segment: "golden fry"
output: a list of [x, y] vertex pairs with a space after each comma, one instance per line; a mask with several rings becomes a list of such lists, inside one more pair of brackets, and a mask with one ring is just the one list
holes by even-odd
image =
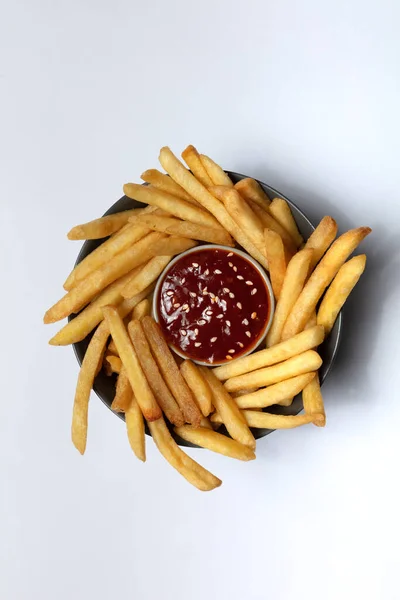
[[289, 205], [286, 200], [279, 198], [275, 198], [269, 206], [269, 211], [274, 218], [281, 224], [290, 235], [294, 242], [297, 248], [303, 243], [303, 239], [299, 231], [291, 210]]
[[317, 426], [324, 427], [326, 423], [326, 417], [323, 399], [320, 388], [319, 377], [317, 372], [313, 378], [303, 390], [302, 395], [305, 413], [314, 417], [314, 424]]
[[212, 409], [212, 394], [209, 386], [207, 382], [204, 378], [199, 368], [190, 360], [186, 360], [181, 363], [180, 369], [181, 373], [192, 392], [195, 399], [204, 417], [207, 417], [210, 413]]
[[293, 415], [277, 415], [265, 412], [261, 412], [249, 410], [243, 410], [242, 413], [249, 427], [272, 429], [291, 429], [305, 424], [314, 423], [318, 416], [319, 415], [309, 415], [305, 414], [292, 416]]
[[280, 296], [286, 271], [286, 265], [284, 245], [282, 239], [279, 234], [269, 229], [264, 229], [265, 250], [269, 268], [270, 278], [275, 298], [278, 300]]
[[196, 428], [186, 425], [184, 426], [175, 428], [175, 433], [183, 439], [189, 442], [223, 455], [240, 460], [247, 461], [256, 459], [253, 449], [246, 446], [226, 436], [216, 432], [211, 429], [202, 427]]
[[[266, 349], [258, 351], [216, 368], [213, 371], [216, 376], [219, 380], [225, 380], [276, 364], [301, 354], [321, 344], [324, 338], [324, 330], [322, 326], [315, 326], [314, 328], [301, 332], [292, 338]], [[256, 386], [249, 384], [246, 394]]]
[[138, 320], [140, 321], [143, 317], [151, 314], [151, 305], [149, 299], [146, 297], [141, 301], [133, 308], [132, 317], [133, 319]]
[[135, 319], [128, 324], [128, 332], [143, 371], [148, 382], [156, 398], [159, 405], [170, 422], [178, 426], [183, 425], [184, 421], [183, 415], [179, 407], [167, 386], [152, 355], [149, 345], [140, 322]]
[[167, 193], [187, 201], [191, 203], [197, 203], [189, 194], [170, 177], [167, 175], [162, 173], [156, 169], [151, 169], [145, 171], [141, 176], [142, 180]]
[[372, 230], [368, 227], [362, 227], [346, 232], [335, 241], [326, 253], [311, 275], [290, 312], [282, 332], [282, 339], [286, 339], [303, 330], [318, 302], [324, 292], [348, 257], [355, 249], [359, 244]]
[[270, 203], [270, 199], [256, 180], [249, 178], [244, 178], [235, 184], [235, 188], [241, 195], [245, 200], [254, 202], [262, 208], [267, 209]]
[[143, 414], [148, 421], [152, 421], [160, 418], [162, 414], [144, 374], [141, 368], [140, 363], [118, 311], [114, 307], [108, 306], [103, 308], [104, 316], [116, 345], [123, 364], [125, 368], [134, 393]]
[[315, 267], [335, 239], [337, 232], [337, 225], [334, 219], [329, 216], [325, 216], [308, 239], [304, 248], [313, 250], [313, 255], [310, 263], [309, 274], [313, 271]]
[[143, 416], [138, 403], [133, 393], [130, 404], [125, 412], [125, 419], [128, 439], [132, 450], [138, 459], [144, 462], [146, 461], [145, 440], [145, 430]]
[[152, 283], [156, 281], [161, 273], [171, 260], [173, 256], [155, 256], [148, 261], [139, 271], [132, 275], [122, 290], [121, 295], [125, 298], [131, 298], [144, 290]]
[[286, 403], [289, 399], [291, 403], [294, 396], [301, 392], [310, 381], [315, 377], [315, 372], [300, 375], [277, 383], [259, 390], [255, 392], [237, 397], [235, 400], [239, 408], [263, 408], [277, 404]]
[[210, 158], [204, 154], [200, 154], [201, 161], [209, 176], [212, 181], [212, 184], [217, 186], [221, 185], [231, 187], [233, 187], [233, 183], [229, 177], [221, 167]]
[[154, 215], [143, 215], [139, 222], [152, 230], [162, 232], [171, 235], [184, 237], [192, 239], [205, 241], [211, 243], [230, 246], [234, 246], [232, 239], [228, 232], [220, 228], [210, 227], [169, 217]]
[[[176, 255], [196, 246], [198, 244], [193, 240], [186, 238], [175, 236], [169, 236], [159, 240], [155, 241], [152, 247], [152, 252], [154, 256]], [[157, 235], [163, 235], [162, 233]]]
[[302, 290], [309, 271], [309, 267], [313, 251], [310, 249], [303, 249], [295, 254], [288, 264], [283, 282], [280, 296], [275, 308], [275, 311], [271, 327], [267, 335], [267, 347], [271, 347], [280, 342], [283, 328], [289, 314], [293, 306], [300, 294]]
[[305, 328], [304, 328], [305, 330], [308, 329], [315, 327], [316, 324], [317, 326], [317, 318], [316, 311], [314, 310], [311, 315], [309, 319], [306, 324]]
[[119, 356], [109, 355], [104, 358], [106, 374], [110, 376], [113, 372], [119, 374], [121, 370], [122, 366], [122, 362]]
[[[229, 379], [225, 382], [225, 387], [228, 392], [233, 392], [250, 387], [261, 387], [268, 386], [293, 377], [319, 369], [322, 363], [320, 356], [313, 350], [306, 350], [308, 351], [288, 359], [281, 363], [267, 367]], [[216, 407], [219, 413], [218, 407]]]
[[182, 152], [181, 156], [186, 163], [188, 167], [199, 182], [206, 187], [213, 185], [213, 182], [201, 160], [200, 156], [197, 150], [194, 146], [190, 145]]
[[280, 235], [284, 243], [286, 252], [285, 255], [288, 263], [293, 255], [297, 250], [293, 240], [288, 232], [282, 226], [267, 210], [263, 210], [260, 206], [250, 200], [248, 203], [251, 208], [256, 215], [262, 223], [264, 229], [270, 229]]
[[84, 454], [86, 448], [88, 419], [88, 407], [91, 391], [95, 377], [101, 364], [106, 345], [109, 335], [109, 331], [104, 321], [97, 329], [90, 341], [83, 360], [79, 374], [76, 390], [74, 402], [72, 424], [72, 439], [73, 443], [80, 453]]
[[190, 390], [182, 376], [177, 365], [165, 340], [159, 325], [150, 317], [146, 315], [141, 322], [146, 337], [157, 363], [166, 383], [176, 400], [184, 416], [186, 422], [199, 426], [202, 416]]
[[67, 235], [68, 239], [73, 240], [79, 240], [98, 239], [109, 236], [118, 231], [128, 222], [129, 218], [138, 215], [141, 211], [141, 209], [132, 209], [102, 217], [84, 224], [78, 225], [72, 228]]
[[118, 377], [116, 387], [116, 392], [113, 401], [111, 405], [111, 409], [116, 412], [126, 412], [130, 405], [133, 395], [132, 388], [127, 375], [126, 370], [123, 366]]
[[190, 483], [202, 491], [209, 491], [220, 486], [222, 482], [183, 452], [178, 446], [170, 434], [163, 418], [156, 421], [147, 423], [154, 441], [160, 452], [169, 463]]
[[366, 255], [364, 254], [352, 258], [341, 267], [329, 287], [322, 301], [318, 311], [317, 320], [318, 324], [324, 326], [326, 335], [328, 335], [332, 329], [338, 315], [345, 302], [361, 276], [365, 268], [366, 262]]

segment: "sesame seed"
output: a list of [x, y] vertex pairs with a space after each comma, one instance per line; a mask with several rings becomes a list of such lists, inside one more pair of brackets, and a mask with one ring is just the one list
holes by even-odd
[[166, 295], [170, 297], [173, 296], [174, 292], [172, 290], [168, 290], [166, 293]]
[[184, 312], [189, 313], [190, 312], [190, 308], [188, 306], [187, 309], [184, 310]]
[[198, 328], [195, 328], [194, 330], [194, 334], [197, 336], [199, 332]]
[[206, 324], [206, 321], [203, 319], [199, 320], [198, 323], [199, 325], [203, 325]]
[[242, 322], [242, 324], [246, 325], [246, 327], [249, 323], [249, 321], [245, 318]]
[[231, 326], [231, 322], [228, 320], [226, 320], [226, 324], [229, 328]]
[[199, 266], [198, 263], [193, 262], [192, 265], [194, 267], [198, 267]]
[[232, 349], [228, 350], [228, 352], [232, 354], [235, 353], [235, 349]]
[[242, 280], [245, 278], [243, 276], [239, 275], [237, 277], [238, 280]]
[[208, 316], [212, 316], [213, 312], [211, 309], [209, 309], [205, 311], [205, 314]]
[[185, 282], [187, 280], [184, 278], [182, 278], [181, 282], [182, 286]]
[[241, 310], [242, 309], [242, 305], [239, 301], [236, 306], [237, 306], [237, 308]]
[[204, 294], [202, 295], [207, 295], [208, 294], [207, 287], [205, 287], [202, 292]]
[[215, 296], [215, 302], [219, 303], [217, 302], [219, 302], [219, 297], [217, 296]]
[[251, 317], [253, 320], [256, 319], [257, 315], [256, 311], [255, 313], [254, 311], [251, 315]]
[[244, 347], [243, 343], [239, 342], [236, 343], [238, 344], [240, 348], [243, 348]]
[[229, 252], [227, 256], [229, 257], [233, 256], [233, 252], [230, 252], [230, 254]]
[[229, 262], [228, 264], [230, 265], [228, 266], [232, 268], [233, 267], [233, 263]]
[[233, 268], [234, 272], [237, 272], [237, 268], [235, 265]]
[[230, 292], [229, 295], [230, 298], [234, 298], [235, 297], [234, 293]]
[[232, 356], [228, 355], [227, 354], [225, 358], [228, 360], [232, 360]]
[[211, 298], [215, 298], [215, 294], [211, 292], [208, 293]]
[[247, 286], [248, 285], [253, 285], [253, 282], [248, 280], [248, 281], [245, 282]]
[[207, 269], [204, 271], [204, 275], [207, 276], [209, 275], [209, 269]]
[[189, 305], [185, 303], [182, 307], [182, 310], [187, 310], [189, 307]]
[[189, 295], [193, 298], [197, 297], [196, 296], [196, 293], [194, 292], [189, 292]]
[[176, 303], [174, 304], [173, 305], [174, 308], [179, 308], [180, 306], [180, 304], [178, 303]]
[[200, 347], [201, 345], [201, 343], [199, 342], [195, 342], [194, 346], [196, 347]]
[[250, 331], [246, 331], [245, 333], [247, 337], [251, 337], [251, 335]]
[[251, 290], [251, 295], [255, 295], [257, 293], [257, 289], [255, 288], [253, 288], [252, 292]]
[[210, 339], [210, 342], [213, 343], [217, 340], [217, 337], [214, 337]]
[[219, 269], [215, 269], [214, 272], [214, 274], [221, 274], [222, 273]]
[[225, 293], [229, 293], [230, 292], [229, 288], [225, 288], [227, 287], [223, 288], [223, 292]]
[[215, 297], [213, 298], [211, 298], [211, 304], [214, 304], [215, 302]]
[[223, 314], [220, 314], [215, 317], [218, 319], [219, 319], [223, 318]]
[[179, 330], [181, 335], [184, 336], [188, 335], [187, 334], [187, 331], [183, 329], [181, 329]]

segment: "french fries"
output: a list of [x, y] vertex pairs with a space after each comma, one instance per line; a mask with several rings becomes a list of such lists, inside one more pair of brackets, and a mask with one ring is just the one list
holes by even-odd
[[211, 413], [212, 407], [212, 394], [209, 386], [207, 382], [204, 378], [199, 368], [190, 360], [184, 360], [180, 366], [180, 370], [187, 384], [191, 390], [196, 401], [204, 417], [206, 417]]
[[255, 440], [253, 435], [246, 424], [235, 401], [230, 395], [227, 390], [215, 376], [212, 371], [206, 368], [202, 367], [202, 372], [211, 389], [213, 398], [213, 403], [231, 437], [238, 442], [254, 450], [255, 446]]
[[328, 250], [311, 275], [289, 314], [286, 322], [282, 331], [282, 339], [288, 339], [303, 329], [322, 295], [348, 257], [362, 241], [372, 230], [368, 227], [362, 227], [348, 231], [336, 240]]
[[90, 394], [95, 377], [101, 364], [106, 345], [109, 335], [109, 330], [104, 322], [97, 329], [89, 344], [83, 360], [79, 374], [74, 402], [72, 424], [72, 440], [74, 445], [82, 455], [86, 450], [88, 420], [88, 409]]
[[280, 235], [284, 243], [287, 259], [287, 263], [289, 260], [296, 251], [296, 247], [290, 235], [286, 230], [268, 211], [263, 209], [256, 203], [250, 200], [249, 199], [248, 204], [257, 216], [261, 222], [264, 229], [270, 229]]
[[84, 224], [78, 225], [74, 227], [68, 232], [67, 236], [69, 240], [79, 240], [98, 239], [109, 236], [119, 230], [128, 222], [129, 218], [139, 214], [142, 209], [132, 209], [99, 218]]
[[158, 324], [150, 317], [146, 315], [141, 322], [146, 337], [157, 363], [166, 383], [176, 400], [184, 416], [185, 420], [195, 426], [199, 426], [201, 421], [202, 416], [190, 390], [182, 376], [179, 370]]
[[297, 248], [303, 243], [303, 239], [299, 231], [287, 201], [281, 198], [274, 198], [269, 206], [269, 211], [276, 221], [281, 224], [290, 235], [294, 242]]
[[150, 300], [146, 297], [136, 305], [133, 309], [132, 314], [132, 318], [140, 321], [143, 317], [151, 314], [151, 305]]
[[313, 255], [310, 263], [309, 274], [313, 271], [315, 267], [334, 240], [337, 233], [337, 225], [334, 219], [329, 216], [325, 216], [308, 239], [304, 248], [313, 250]]
[[320, 356], [313, 350], [306, 350], [308, 351], [288, 359], [281, 363], [267, 367], [229, 379], [225, 382], [225, 387], [228, 392], [235, 392], [248, 387], [261, 387], [268, 386], [293, 377], [319, 369], [322, 363]]
[[[314, 328], [301, 332], [292, 338], [266, 349], [257, 351], [249, 355], [237, 359], [213, 370], [216, 377], [222, 381], [270, 366], [284, 361], [288, 359], [299, 355], [320, 345], [324, 338], [324, 330], [322, 326], [315, 326]], [[256, 387], [250, 383], [248, 387], [250, 390]]]
[[179, 426], [184, 424], [183, 414], [167, 386], [151, 353], [149, 345], [140, 322], [135, 319], [128, 324], [128, 332], [137, 356], [141, 367], [159, 405], [170, 422], [175, 425]]
[[235, 184], [235, 188], [245, 200], [254, 202], [263, 209], [267, 209], [270, 203], [270, 199], [259, 184], [254, 179], [248, 178], [244, 178]]
[[209, 491], [220, 486], [222, 482], [183, 452], [177, 445], [170, 434], [163, 418], [148, 423], [149, 428], [154, 441], [160, 452], [169, 463], [190, 483], [202, 491]]
[[213, 184], [212, 180], [207, 171], [203, 163], [197, 150], [193, 145], [189, 145], [182, 153], [181, 155], [183, 159], [186, 163], [188, 167], [196, 178], [201, 184], [207, 187], [211, 186]]
[[132, 395], [131, 401], [125, 413], [125, 419], [128, 439], [132, 450], [138, 459], [144, 462], [146, 461], [145, 440], [145, 432], [143, 416], [138, 403], [133, 393]]
[[107, 374], [112, 375], [110, 374], [115, 373], [119, 374], [122, 368], [122, 362], [119, 356], [111, 355], [107, 355], [104, 360], [108, 365], [109, 372], [108, 373], [106, 369]]
[[121, 318], [118, 312], [114, 307], [106, 306], [103, 310], [104, 315], [124, 366], [133, 391], [138, 402], [141, 410], [147, 421], [154, 421], [161, 418], [162, 414], [144, 374], [142, 370], [137, 356]]
[[[193, 240], [176, 236], [170, 236], [166, 237], [163, 237], [154, 242], [152, 248], [152, 252], [153, 256], [159, 256], [174, 255], [179, 254], [187, 250], [196, 246], [198, 244]], [[164, 234], [157, 234], [161, 236]]]
[[293, 397], [302, 391], [311, 380], [315, 377], [315, 372], [300, 375], [277, 383], [251, 393], [235, 397], [235, 400], [240, 409], [249, 408], [263, 408], [271, 406], [275, 404], [286, 404], [290, 399], [290, 405]]
[[320, 388], [319, 377], [317, 373], [312, 379], [304, 388], [302, 393], [303, 405], [306, 414], [314, 417], [314, 424], [317, 426], [324, 427], [326, 423], [326, 418], [324, 404]]
[[185, 426], [175, 428], [175, 433], [184, 440], [223, 455], [240, 460], [246, 461], [255, 459], [254, 451], [250, 448], [226, 436], [216, 432], [211, 429], [202, 427], [196, 428]]
[[203, 154], [200, 154], [200, 159], [208, 175], [212, 181], [212, 184], [217, 186], [221, 185], [224, 186], [233, 187], [233, 183], [229, 177], [222, 168], [209, 157]]
[[140, 293], [156, 280], [171, 260], [173, 256], [164, 256], [156, 256], [149, 260], [139, 271], [134, 273], [129, 279], [121, 291], [121, 295], [125, 298], [130, 298]]
[[285, 252], [283, 242], [281, 236], [274, 231], [266, 228], [264, 231], [265, 251], [269, 267], [270, 277], [272, 287], [275, 298], [279, 300], [283, 283], [285, 277], [286, 267]]
[[366, 255], [364, 254], [352, 258], [341, 267], [329, 287], [320, 305], [317, 316], [317, 321], [319, 325], [323, 325], [325, 329], [325, 333], [327, 336], [330, 332], [342, 307], [364, 271], [366, 263]]
[[132, 388], [127, 375], [126, 371], [123, 366], [117, 380], [116, 391], [113, 401], [111, 405], [111, 409], [116, 412], [126, 412], [130, 406], [133, 395]]
[[152, 169], [144, 171], [141, 176], [142, 180], [167, 193], [187, 201], [191, 203], [197, 203], [189, 194], [170, 177], [167, 175], [162, 173], [156, 169]]
[[200, 240], [215, 244], [230, 246], [234, 246], [231, 236], [224, 230], [197, 224], [169, 217], [154, 215], [142, 215], [139, 221], [142, 224], [152, 230], [162, 232], [171, 235]]
[[203, 225], [219, 228], [220, 226], [215, 218], [200, 207], [195, 206], [189, 202], [176, 197], [152, 186], [145, 186], [138, 184], [128, 183], [124, 185], [124, 193], [128, 197], [160, 208], [168, 213], [184, 220]]
[[271, 327], [267, 335], [267, 347], [271, 347], [280, 342], [283, 328], [289, 314], [293, 306], [300, 294], [302, 290], [309, 271], [309, 267], [313, 254], [312, 249], [303, 249], [296, 253], [290, 261], [286, 270], [279, 299], [276, 305], [273, 319]]

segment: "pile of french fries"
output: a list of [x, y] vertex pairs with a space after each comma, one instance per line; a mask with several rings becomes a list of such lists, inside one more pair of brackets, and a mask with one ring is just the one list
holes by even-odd
[[[72, 441], [82, 455], [86, 449], [89, 398], [95, 377], [102, 368], [107, 375], [117, 374], [115, 395], [111, 409], [124, 413], [129, 443], [136, 456], [145, 462], [145, 420], [159, 450], [171, 465], [199, 490], [212, 490], [222, 482], [184, 453], [171, 436], [170, 428], [183, 440], [239, 460], [254, 460], [256, 443], [251, 428], [286, 429], [309, 423], [324, 427], [326, 419], [318, 375], [322, 361], [317, 350], [331, 330], [342, 307], [366, 267], [366, 255], [349, 257], [371, 230], [368, 226], [350, 230], [337, 238], [337, 225], [332, 217], [324, 217], [308, 240], [303, 240], [287, 202], [280, 198], [270, 199], [255, 180], [246, 178], [235, 184], [213, 160], [189, 146], [181, 153], [186, 166], [167, 147], [161, 148], [159, 160], [166, 173], [154, 169], [146, 171], [141, 177], [148, 185], [127, 183], [124, 187], [125, 195], [147, 206], [104, 217], [72, 228], [67, 237], [73, 240], [109, 238], [73, 269], [64, 284], [66, 294], [45, 313], [44, 323], [54, 323], [73, 313], [79, 313], [50, 340], [51, 345], [66, 345], [80, 341], [93, 332], [79, 374], [73, 410]], [[157, 279], [175, 255], [195, 246], [200, 242], [242, 247], [269, 272], [276, 303], [275, 313], [265, 348], [216, 368], [199, 366], [188, 360], [183, 361], [169, 349], [159, 326], [151, 316], [152, 293]], [[264, 409], [273, 405], [289, 406], [299, 392], [303, 397], [304, 414], [289, 416], [270, 413]], [[229, 435], [218, 432], [222, 424]]]

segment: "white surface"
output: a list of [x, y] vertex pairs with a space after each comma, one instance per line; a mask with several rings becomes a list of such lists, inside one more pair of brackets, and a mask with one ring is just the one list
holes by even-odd
[[[0, 597], [5, 600], [163, 599], [340, 599], [389, 600], [399, 598], [398, 506], [399, 408], [399, 199], [399, 4], [394, 0], [322, 2], [311, 0], [169, 2], [4, 0], [0, 4], [0, 142], [2, 389], [0, 416]], [[343, 228], [366, 224], [375, 230], [361, 248], [369, 253], [367, 271], [346, 310], [345, 335], [337, 364], [324, 389], [328, 419], [326, 430], [310, 427], [271, 435], [259, 444], [257, 461], [246, 465], [199, 451], [191, 453], [225, 481], [221, 489], [206, 495], [194, 490], [167, 465], [149, 442], [147, 465], [138, 464], [130, 452], [122, 424], [93, 396], [87, 453], [83, 459], [70, 444], [71, 409], [78, 367], [70, 348], [49, 348], [47, 341], [57, 328], [41, 325], [43, 311], [61, 294], [61, 285], [81, 245], [65, 240], [69, 227], [99, 215], [120, 196], [122, 183], [138, 178], [143, 169], [157, 166], [158, 148], [168, 143], [177, 153], [192, 142], [226, 167], [265, 179], [299, 204], [314, 220], [331, 213]]]

